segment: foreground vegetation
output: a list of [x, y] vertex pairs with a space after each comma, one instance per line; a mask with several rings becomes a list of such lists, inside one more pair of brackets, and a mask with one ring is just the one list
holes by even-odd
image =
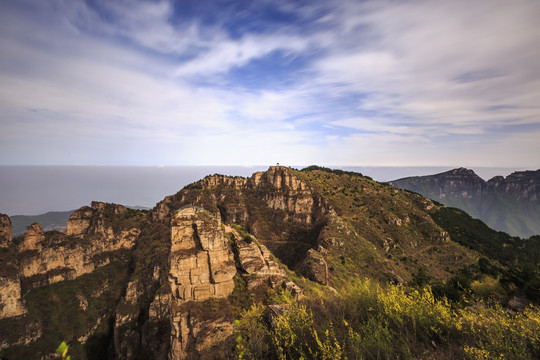
[[280, 316], [270, 317], [265, 305], [256, 304], [245, 311], [237, 322], [236, 355], [238, 359], [441, 359], [538, 359], [540, 355], [540, 308], [530, 306], [518, 313], [511, 314], [494, 301], [467, 298], [458, 303], [449, 303], [446, 298], [436, 299], [429, 286], [419, 289], [396, 286], [382, 287], [369, 280], [355, 281], [343, 295], [325, 296], [315, 296], [301, 303], [295, 302], [291, 297], [280, 296], [279, 303], [286, 299], [289, 304]]

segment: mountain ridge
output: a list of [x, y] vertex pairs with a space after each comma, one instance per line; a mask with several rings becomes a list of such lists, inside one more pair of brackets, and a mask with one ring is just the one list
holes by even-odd
[[473, 170], [459, 168], [433, 175], [410, 177], [394, 180], [387, 183], [399, 188], [409, 190], [441, 202], [446, 205], [460, 208], [474, 217], [479, 218], [494, 229], [525, 238], [533, 235], [540, 234], [540, 170], [516, 171], [506, 177], [496, 176], [486, 181], [475, 174]]

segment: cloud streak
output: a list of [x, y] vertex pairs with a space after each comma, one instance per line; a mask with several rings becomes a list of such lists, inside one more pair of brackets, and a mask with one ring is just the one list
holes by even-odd
[[48, 0], [40, 2], [24, 1], [3, 1], [0, 11], [0, 82], [0, 138], [1, 164], [258, 164], [278, 162], [296, 164], [323, 163], [329, 165], [410, 165], [521, 166], [536, 168], [540, 134], [540, 71], [538, 67], [540, 31], [536, 25], [540, 12], [538, 3], [526, 0], [506, 1], [360, 1], [291, 3], [284, 1], [271, 2], [111, 1], [71, 1]]

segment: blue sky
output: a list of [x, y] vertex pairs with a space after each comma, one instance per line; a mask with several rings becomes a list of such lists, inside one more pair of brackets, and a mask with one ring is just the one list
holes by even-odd
[[0, 165], [257, 165], [270, 164], [352, 166], [484, 166], [538, 169], [540, 149], [540, 2], [532, 0], [461, 0], [445, 1], [421, 0], [333, 1], [301, 0], [243, 1], [39, 0], [3, 0], [0, 9]]

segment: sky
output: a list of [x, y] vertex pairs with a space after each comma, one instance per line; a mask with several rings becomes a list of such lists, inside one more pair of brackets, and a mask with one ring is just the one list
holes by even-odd
[[280, 0], [190, 0], [174, 1], [120, 0], [1, 0], [0, 11], [0, 165], [214, 165], [311, 164], [339, 166], [441, 166], [539, 168], [540, 140], [540, 2], [536, 0], [378, 0], [374, 1]]

